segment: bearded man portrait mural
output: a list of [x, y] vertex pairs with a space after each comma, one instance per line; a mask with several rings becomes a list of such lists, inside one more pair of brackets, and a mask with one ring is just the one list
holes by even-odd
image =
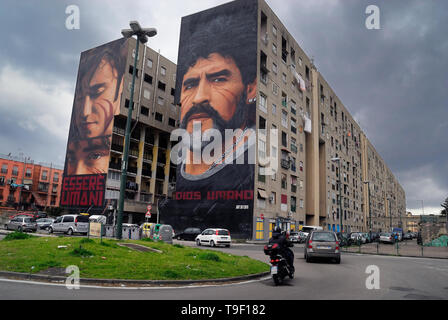
[[[250, 238], [252, 230], [254, 187], [254, 169], [257, 81], [257, 1], [237, 1], [182, 18], [177, 70], [176, 100], [181, 106], [180, 127], [188, 133], [187, 138], [183, 135], [178, 145], [188, 146], [179, 151], [180, 147], [173, 149], [172, 159], [178, 159], [176, 186], [172, 199], [159, 204], [161, 222], [170, 224], [177, 230], [192, 226], [202, 228], [217, 227], [229, 229], [233, 236]], [[200, 156], [205, 154], [211, 155], [212, 161], [206, 161]], [[208, 133], [212, 130], [219, 133], [222, 140]], [[177, 137], [172, 135], [171, 141], [179, 141]], [[225, 139], [231, 131], [231, 139]], [[200, 155], [197, 162], [196, 151]]]

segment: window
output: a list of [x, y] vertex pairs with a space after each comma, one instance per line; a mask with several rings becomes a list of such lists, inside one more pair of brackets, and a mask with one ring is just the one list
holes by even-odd
[[165, 76], [166, 74], [166, 68], [162, 66], [161, 69], [161, 74]]
[[281, 178], [281, 188], [283, 189], [287, 189], [287, 175], [282, 173]]
[[163, 122], [163, 115], [157, 112], [155, 114], [155, 119], [158, 121]]
[[8, 165], [6, 164], [2, 164], [1, 173], [7, 173], [8, 171]]
[[303, 163], [304, 162], [300, 161], [299, 166], [299, 170], [302, 171], [303, 171]]
[[52, 188], [52, 192], [55, 193], [57, 192], [58, 185], [57, 184], [53, 184]]
[[304, 200], [302, 199], [300, 199], [299, 204], [300, 208], [304, 208]]
[[17, 176], [18, 174], [18, 167], [17, 166], [13, 166], [12, 174], [13, 176]]
[[153, 80], [152, 76], [149, 75], [145, 73], [144, 77], [144, 81], [150, 84], [152, 84], [152, 80]]
[[169, 118], [168, 125], [174, 127], [176, 126], [176, 120], [172, 118]]
[[162, 97], [158, 97], [158, 104], [160, 105], [164, 105], [164, 99]]
[[272, 51], [276, 56], [277, 54], [277, 47], [274, 43], [272, 46]]
[[278, 68], [277, 64], [273, 62], [272, 66], [272, 70], [274, 74], [277, 74], [278, 72]]
[[286, 133], [282, 131], [282, 146], [287, 147], [287, 135]]
[[287, 75], [284, 73], [282, 73], [282, 79], [285, 84], [287, 81]]
[[279, 88], [277, 84], [273, 82], [272, 85], [272, 91], [274, 95], [278, 95], [278, 90]]
[[296, 123], [295, 119], [291, 118], [291, 131], [294, 133], [298, 132], [297, 131], [296, 127]]
[[292, 212], [296, 212], [296, 197], [291, 196], [291, 210]]
[[144, 89], [144, 91], [143, 95], [145, 99], [149, 100], [150, 98], [150, 91], [146, 89]]
[[[134, 68], [131, 64], [129, 67], [129, 74], [133, 75]], [[136, 76], [138, 79], [138, 75], [139, 71], [140, 70], [136, 69]]]
[[267, 113], [267, 97], [262, 93], [260, 93], [260, 98], [259, 109], [264, 112]]
[[275, 25], [273, 25], [272, 28], [272, 32], [274, 37], [278, 36], [277, 35], [277, 29]]
[[158, 89], [159, 89], [165, 92], [166, 86], [166, 84], [160, 81], [158, 83]]
[[47, 178], [48, 173], [49, 172], [45, 170], [42, 172], [42, 176], [41, 179], [43, 180], [47, 180], [48, 176]]
[[297, 149], [296, 140], [295, 138], [291, 138], [291, 150], [293, 153], [297, 153]]
[[288, 113], [286, 111], [282, 110], [282, 114], [281, 123], [283, 127], [288, 128]]
[[171, 88], [171, 95], [174, 96], [175, 96], [175, 88]]
[[299, 66], [302, 66], [302, 60], [299, 56], [298, 63], [299, 61]]
[[53, 178], [53, 182], [58, 182], [59, 180], [59, 173], [57, 172], [55, 172]]
[[153, 61], [151, 59], [147, 59], [147, 64], [148, 68], [152, 68], [153, 66]]
[[26, 171], [25, 177], [26, 176], [27, 177], [31, 177], [32, 175], [31, 168], [27, 168]]
[[141, 109], [141, 111], [140, 111], [142, 115], [149, 116], [149, 108], [142, 106]]
[[275, 116], [277, 108], [276, 104], [272, 104], [272, 114], [274, 114]]
[[262, 118], [264, 117], [259, 116], [259, 129], [261, 129], [265, 130], [266, 128], [266, 119]]

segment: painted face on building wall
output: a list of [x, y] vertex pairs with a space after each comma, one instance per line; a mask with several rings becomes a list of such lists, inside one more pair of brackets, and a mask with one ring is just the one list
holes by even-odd
[[[81, 139], [91, 138], [108, 135], [112, 135], [112, 130], [114, 115], [119, 114], [120, 102], [120, 94], [116, 95], [118, 77], [117, 70], [107, 60], [103, 58], [91, 77], [86, 73], [81, 82], [81, 89], [76, 98], [75, 112], [76, 114], [75, 119], [79, 134]], [[122, 83], [119, 87], [119, 93], [121, 93], [122, 87]]]
[[217, 53], [212, 53], [206, 58], [199, 58], [196, 63], [188, 69], [183, 78], [181, 92], [180, 101], [182, 106], [181, 111], [181, 127], [184, 128], [191, 134], [193, 130], [193, 121], [201, 121], [201, 131], [213, 128], [220, 130], [240, 128], [246, 119], [240, 117], [236, 119], [238, 108], [244, 108], [249, 103], [248, 99], [255, 97], [256, 91], [256, 85], [252, 84], [247, 86], [244, 85], [240, 71], [232, 58], [224, 57]]
[[109, 163], [110, 141], [110, 137], [102, 137], [104, 138], [87, 139], [70, 142], [68, 146], [67, 157], [67, 175], [75, 175], [94, 174], [107, 173]]

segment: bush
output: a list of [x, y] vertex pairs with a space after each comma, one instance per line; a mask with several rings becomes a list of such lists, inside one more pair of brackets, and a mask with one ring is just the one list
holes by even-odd
[[198, 255], [198, 258], [202, 260], [214, 261], [217, 262], [221, 261], [220, 257], [217, 254], [213, 253], [202, 253]]
[[95, 255], [91, 252], [85, 249], [81, 246], [78, 248], [76, 248], [70, 252], [70, 255], [74, 256], [83, 257], [91, 256]]
[[3, 240], [7, 241], [18, 240], [28, 239], [34, 237], [30, 235], [22, 232], [19, 232], [15, 231], [15, 232], [8, 234]]
[[83, 238], [80, 242], [80, 244], [89, 243], [93, 243], [95, 242], [91, 239], [87, 238]]

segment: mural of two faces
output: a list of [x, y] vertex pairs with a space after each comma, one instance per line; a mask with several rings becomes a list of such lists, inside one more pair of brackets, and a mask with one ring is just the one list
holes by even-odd
[[[181, 129], [185, 129], [190, 135], [189, 147], [183, 149], [177, 168], [176, 189], [172, 199], [160, 204], [161, 222], [173, 225], [174, 230], [182, 230], [188, 227], [198, 227], [202, 229], [216, 227], [229, 229], [234, 237], [251, 238], [252, 228], [254, 189], [254, 162], [249, 163], [248, 159], [250, 151], [249, 140], [254, 139], [256, 122], [257, 66], [257, 0], [240, 0], [182, 18], [177, 70], [176, 101], [181, 104]], [[210, 129], [219, 130], [224, 140], [226, 128], [235, 132], [230, 144], [222, 143], [220, 149], [214, 150], [215, 162], [193, 161], [195, 144], [200, 152], [204, 152], [212, 141], [204, 141], [203, 135]], [[232, 162], [227, 161], [230, 156]]]
[[127, 39], [120, 39], [87, 51], [81, 54], [73, 108], [68, 140], [60, 205], [75, 211], [82, 212], [91, 207], [90, 213], [99, 213], [104, 211], [105, 203], [105, 194], [107, 173], [109, 165], [110, 149], [114, 118], [120, 111], [120, 102], [123, 85], [123, 75], [125, 71], [127, 52]]

